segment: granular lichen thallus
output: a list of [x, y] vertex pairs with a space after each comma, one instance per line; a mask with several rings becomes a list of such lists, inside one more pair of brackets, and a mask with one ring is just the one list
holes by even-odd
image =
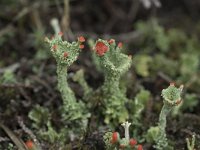
[[125, 132], [125, 137], [121, 139], [119, 133], [117, 132], [107, 132], [104, 136], [104, 141], [106, 146], [106, 150], [116, 150], [120, 149], [129, 150], [143, 150], [143, 146], [141, 144], [137, 145], [137, 140], [136, 140], [132, 138], [130, 138], [129, 133], [129, 126], [132, 124], [128, 122], [123, 122], [125, 123], [122, 123], [123, 128], [124, 126]]
[[83, 42], [85, 42], [85, 38], [81, 36], [79, 37], [77, 42], [73, 42], [71, 43], [62, 40], [62, 36], [63, 35], [61, 32], [57, 34], [51, 39], [45, 38], [45, 42], [49, 43], [51, 52], [57, 63], [57, 69], [58, 89], [61, 94], [63, 102], [62, 111], [62, 115], [63, 119], [67, 125], [72, 124], [70, 125], [77, 126], [77, 130], [81, 129], [82, 128], [84, 129], [86, 127], [88, 118], [90, 115], [87, 110], [84, 103], [81, 101], [77, 101], [74, 93], [69, 86], [67, 80], [67, 70], [70, 65], [72, 65], [73, 62], [77, 60], [78, 55], [82, 48], [84, 48]]
[[166, 135], [166, 130], [165, 132], [166, 126], [166, 118], [167, 116], [174, 107], [178, 105], [182, 102], [181, 95], [183, 89], [183, 85], [182, 85], [178, 88], [175, 87], [174, 83], [170, 83], [170, 86], [167, 88], [162, 90], [162, 94], [161, 95], [163, 98], [163, 102], [164, 104], [160, 113], [158, 126], [154, 127], [151, 127], [148, 131], [148, 136], [149, 136], [153, 137], [154, 143], [155, 141], [155, 145], [154, 147], [158, 150], [169, 150], [171, 146], [169, 144]]
[[115, 40], [112, 39], [108, 41], [100, 39], [98, 39], [95, 44], [93, 50], [103, 71], [105, 79], [103, 84], [98, 90], [101, 94], [101, 100], [104, 106], [104, 110], [102, 111], [105, 116], [105, 120], [104, 118], [105, 123], [109, 123], [112, 119], [112, 123], [117, 124], [120, 122], [124, 122], [128, 117], [128, 113], [125, 104], [128, 100], [125, 95], [121, 90], [119, 86], [120, 78], [125, 72], [127, 72], [131, 65], [132, 59], [127, 55], [122, 53], [121, 51], [122, 47], [122, 43], [118, 44], [118, 46], [116, 46]]

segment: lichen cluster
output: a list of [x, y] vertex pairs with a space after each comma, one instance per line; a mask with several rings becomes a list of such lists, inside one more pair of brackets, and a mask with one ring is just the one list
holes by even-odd
[[[73, 76], [73, 80], [77, 82], [82, 86], [84, 93], [81, 100], [77, 100], [74, 93], [67, 83], [67, 70], [69, 66], [71, 66], [74, 61], [76, 61], [80, 52], [84, 47], [83, 42], [85, 42], [84, 36], [79, 37], [77, 42], [70, 43], [62, 40], [62, 34], [60, 33], [50, 40], [47, 37], [45, 41], [49, 43], [52, 54], [56, 60], [57, 64], [58, 88], [61, 94], [63, 101], [63, 105], [61, 111], [63, 119], [68, 129], [73, 125], [77, 128], [71, 128], [72, 131], [80, 133], [81, 129], [86, 129], [91, 110], [99, 105], [98, 112], [103, 118], [105, 123], [110, 125], [110, 127], [115, 127], [120, 123], [125, 122], [123, 125], [125, 129], [125, 138], [120, 139], [118, 132], [111, 133], [109, 132], [105, 134], [104, 139], [108, 149], [115, 149], [119, 148], [124, 149], [136, 149], [136, 140], [129, 138], [129, 123], [125, 120], [130, 119], [136, 127], [140, 126], [141, 117], [141, 113], [147, 103], [150, 93], [144, 90], [139, 93], [134, 100], [132, 100], [127, 98], [124, 90], [120, 86], [120, 78], [126, 73], [130, 67], [132, 62], [132, 57], [122, 53], [122, 42], [116, 44], [115, 40], [105, 40], [99, 39], [93, 43], [93, 55], [98, 68], [101, 70], [104, 75], [104, 82], [100, 87], [94, 90], [89, 86], [84, 78], [84, 71], [80, 70]], [[166, 118], [170, 111], [182, 102], [181, 95], [183, 87], [177, 88], [172, 82], [169, 87], [162, 90], [163, 104], [164, 104], [160, 113], [158, 125], [149, 129], [146, 138], [154, 141], [155, 143], [154, 147], [158, 150], [168, 150], [173, 148], [169, 144], [165, 131], [166, 127]], [[142, 146], [138, 145], [136, 150], [142, 150]], [[132, 110], [128, 107], [125, 106], [129, 103]], [[132, 112], [132, 117], [129, 116], [128, 112]]]

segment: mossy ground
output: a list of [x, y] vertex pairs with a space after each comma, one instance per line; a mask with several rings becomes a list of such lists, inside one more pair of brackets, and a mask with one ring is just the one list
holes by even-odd
[[[87, 0], [79, 1], [70, 1], [70, 26], [71, 32], [64, 37], [72, 40], [78, 35], [83, 35], [88, 38], [97, 38], [97, 37], [114, 38], [118, 41], [124, 42], [124, 46], [130, 50], [125, 53], [133, 55], [133, 65], [129, 72], [125, 75], [123, 84], [127, 84], [127, 93], [128, 97], [133, 98], [138, 92], [141, 86], [150, 91], [152, 95], [142, 115], [142, 122], [143, 126], [139, 132], [143, 133], [151, 126], [156, 125], [162, 105], [161, 94], [162, 89], [167, 87], [170, 81], [174, 81], [178, 84], [185, 84], [185, 90], [183, 96], [186, 100], [187, 105], [183, 107], [180, 114], [174, 117], [168, 117], [167, 128], [167, 135], [177, 150], [186, 149], [185, 137], [192, 137], [192, 133], [196, 133], [196, 149], [200, 149], [200, 94], [199, 96], [200, 82], [199, 76], [200, 72], [200, 63], [198, 59], [200, 58], [199, 44], [200, 30], [200, 23], [198, 19], [200, 6], [198, 0], [192, 2], [176, 1], [162, 1], [163, 6], [159, 9], [153, 8], [147, 10], [140, 4], [137, 11], [137, 7], [129, 7], [137, 5], [130, 0], [124, 1], [91, 1]], [[24, 1], [8, 1], [4, 0], [0, 2], [1, 13], [0, 11], [0, 121], [12, 131], [20, 138], [25, 141], [31, 136], [19, 123], [23, 122], [29, 130], [35, 134], [32, 128], [32, 121], [28, 118], [28, 114], [36, 104], [47, 107], [51, 113], [51, 119], [53, 127], [58, 130], [62, 127], [61, 116], [59, 112], [59, 108], [62, 104], [60, 93], [56, 89], [57, 82], [56, 75], [56, 64], [43, 41], [45, 35], [49, 36], [53, 31], [50, 25], [49, 20], [53, 17], [58, 17], [60, 20], [63, 16], [63, 1], [36, 1], [32, 2]], [[85, 77], [89, 85], [95, 89], [103, 83], [103, 75], [96, 69], [91, 57], [91, 52], [88, 44], [80, 55], [78, 60], [69, 68], [69, 83], [78, 98], [83, 97], [83, 91], [77, 83], [73, 82], [72, 77], [75, 72], [80, 69], [84, 69], [85, 73]], [[68, 146], [74, 149], [103, 149], [103, 133], [110, 130], [106, 126], [101, 131], [97, 130], [98, 126], [97, 122], [103, 122], [103, 118], [98, 115], [99, 105], [96, 104], [92, 111], [89, 127], [85, 134], [85, 138], [71, 143]], [[12, 144], [13, 142], [1, 128], [0, 130], [0, 149], [12, 149]], [[56, 143], [52, 144], [48, 141], [42, 140], [40, 142], [42, 149], [55, 149]], [[151, 144], [144, 142], [144, 148], [149, 150], [153, 149]], [[119, 126], [115, 129], [123, 134], [123, 128]], [[156, 21], [149, 21], [153, 17]], [[155, 29], [151, 29], [151, 24]], [[145, 23], [140, 24], [141, 20]], [[139, 30], [144, 33], [138, 33]], [[16, 149], [15, 143], [13, 149]], [[136, 12], [131, 9], [135, 8]], [[129, 129], [133, 130], [133, 126]]]

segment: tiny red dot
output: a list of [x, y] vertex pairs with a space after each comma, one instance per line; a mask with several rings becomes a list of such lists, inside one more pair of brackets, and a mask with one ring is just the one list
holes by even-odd
[[138, 146], [137, 150], [143, 150], [143, 149], [142, 145], [138, 145]]
[[57, 50], [57, 45], [53, 45], [52, 47], [54, 51]]
[[111, 39], [107, 41], [109, 42], [107, 43], [111, 44], [115, 42], [115, 40], [113, 39]]
[[134, 147], [137, 143], [138, 142], [134, 139], [130, 139], [129, 141], [129, 145], [132, 147]]
[[172, 82], [171, 81], [170, 86], [175, 86], [175, 84], [176, 83]]
[[59, 36], [63, 36], [63, 32], [59, 32], [58, 34]]
[[66, 52], [63, 53], [64, 58], [68, 57], [68, 53]]
[[79, 36], [78, 39], [79, 42], [85, 42], [85, 38], [83, 36]]
[[79, 44], [79, 48], [82, 49], [85, 47], [82, 43], [80, 46]]
[[119, 139], [119, 136], [118, 132], [113, 132], [112, 137], [112, 141], [111, 142], [112, 144], [116, 143]]
[[122, 48], [123, 45], [122, 42], [119, 42], [118, 45], [119, 48]]
[[25, 145], [28, 147], [26, 148], [32, 149], [34, 145], [34, 143], [30, 140], [29, 140], [25, 142]]

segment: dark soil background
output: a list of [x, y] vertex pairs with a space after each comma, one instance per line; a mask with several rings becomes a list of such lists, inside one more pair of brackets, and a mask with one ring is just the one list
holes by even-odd
[[[192, 34], [196, 32], [196, 28], [192, 28], [200, 21], [200, 0], [160, 0], [161, 7], [156, 7], [152, 1], [150, 8], [146, 8], [140, 0], [70, 0], [69, 11], [64, 3], [68, 0], [17, 0], [0, 0], [0, 80], [0, 106], [0, 121], [14, 133], [23, 140], [27, 140], [27, 134], [35, 134], [27, 132], [22, 126], [31, 127], [31, 121], [28, 117], [28, 113], [32, 109], [34, 105], [39, 104], [50, 109], [52, 113], [52, 118], [55, 128], [60, 128], [60, 117], [58, 109], [62, 104], [60, 95], [56, 88], [57, 81], [55, 72], [56, 68], [55, 62], [48, 52], [48, 49], [43, 40], [45, 36], [51, 37], [54, 32], [50, 22], [51, 18], [57, 18], [60, 22], [61, 29], [64, 34], [64, 39], [70, 41], [75, 40], [77, 36], [82, 35], [88, 38], [103, 38], [108, 39], [113, 38], [124, 43], [128, 50], [129, 49], [128, 53], [134, 55], [138, 53], [142, 50], [137, 44], [142, 35], [136, 30], [134, 25], [139, 21], [145, 21], [155, 17], [166, 30], [174, 27], [179, 28], [186, 33]], [[185, 137], [190, 137], [195, 132], [197, 140], [196, 145], [196, 150], [200, 149], [200, 103], [190, 111], [185, 111], [181, 117], [169, 118], [168, 122], [167, 133], [170, 140], [175, 141], [175, 148], [178, 150], [186, 149]], [[136, 73], [133, 66], [130, 70], [135, 80], [147, 89], [152, 92], [152, 96], [151, 101], [143, 113], [144, 117], [144, 129], [148, 129], [150, 125], [155, 125], [158, 119], [160, 107], [152, 107], [156, 103], [162, 104], [160, 96], [161, 90], [169, 85], [169, 80], [165, 76], [159, 75], [154, 78], [144, 78]], [[103, 75], [97, 71], [91, 59], [91, 53], [87, 44], [78, 61], [70, 67], [69, 73], [72, 73], [84, 67], [87, 82], [94, 88], [96, 88], [103, 83]], [[97, 130], [87, 134], [86, 138], [81, 142], [88, 149], [103, 149], [104, 145], [102, 138], [103, 133]], [[12, 141], [4, 131], [0, 129], [0, 144], [5, 150], [8, 143], [12, 143]], [[81, 97], [83, 93], [78, 84], [69, 79], [70, 85], [74, 90], [77, 97]], [[132, 97], [137, 93], [137, 89], [133, 86], [128, 86], [128, 91], [127, 96]], [[6, 70], [10, 70], [14, 73], [7, 78], [8, 82], [3, 82], [3, 76]], [[40, 144], [45, 149], [50, 149], [51, 145], [46, 142]], [[153, 149], [151, 144], [143, 143], [145, 150]], [[196, 92], [198, 100], [200, 100], [199, 91], [200, 87], [197, 87]], [[72, 143], [73, 149], [78, 149], [77, 143]], [[119, 127], [118, 131], [122, 131]]]

